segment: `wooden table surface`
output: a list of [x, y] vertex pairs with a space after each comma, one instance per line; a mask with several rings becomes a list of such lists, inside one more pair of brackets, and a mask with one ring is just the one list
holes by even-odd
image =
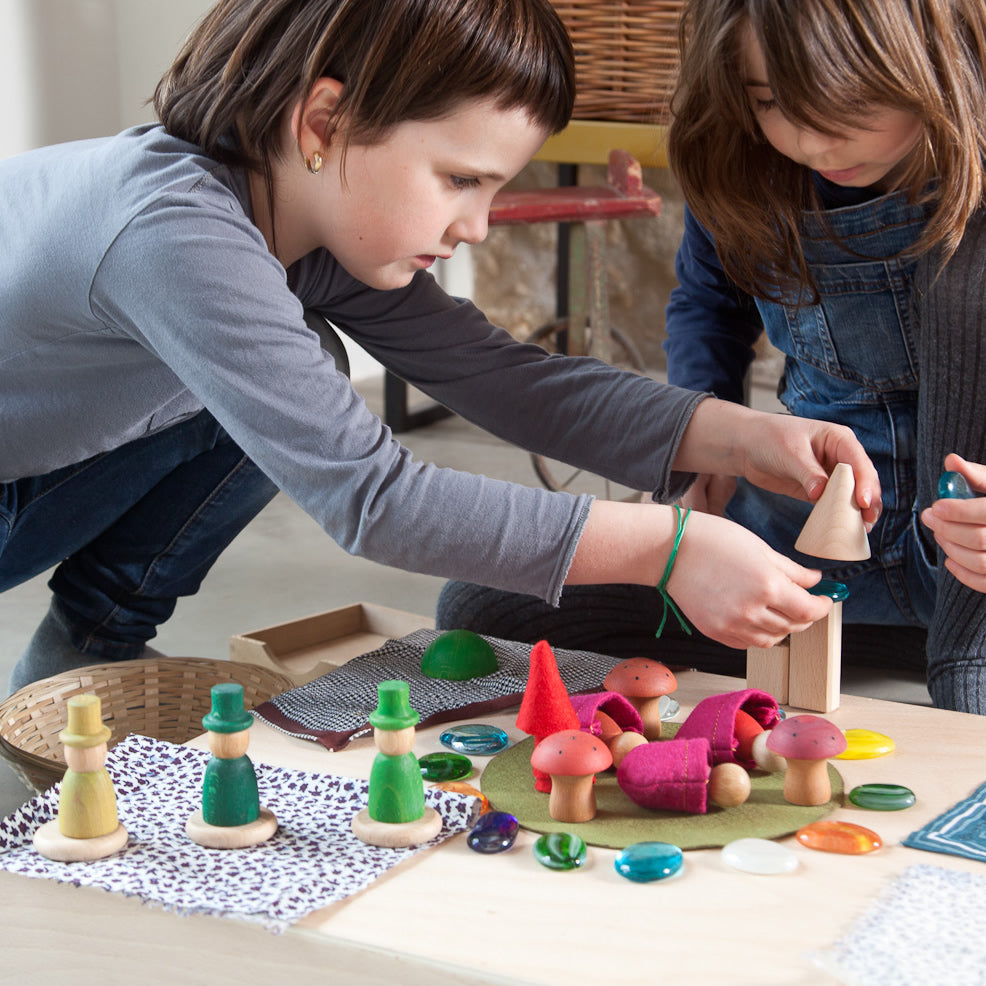
[[[180, 984], [281, 981], [376, 984], [473, 983], [716, 983], [797, 986], [830, 986], [836, 981], [805, 958], [806, 951], [825, 948], [846, 933], [893, 877], [917, 862], [983, 874], [982, 864], [955, 856], [923, 852], [900, 846], [900, 840], [966, 796], [986, 780], [986, 718], [843, 695], [841, 707], [828, 717], [843, 729], [866, 727], [895, 739], [896, 753], [876, 760], [835, 761], [847, 790], [866, 781], [904, 784], [917, 794], [916, 806], [901, 812], [867, 812], [850, 805], [830, 816], [863, 824], [881, 834], [885, 847], [870, 855], [850, 857], [812, 851], [787, 838], [802, 864], [792, 875], [752, 876], [724, 867], [718, 850], [687, 851], [683, 873], [672, 880], [635, 885], [614, 873], [614, 851], [591, 847], [585, 868], [562, 873], [545, 870], [530, 853], [536, 835], [523, 830], [511, 852], [494, 856], [476, 854], [461, 835], [394, 868], [365, 891], [312, 914], [280, 937], [233, 921], [200, 916], [179, 917], [118, 895], [0, 872], [0, 982]], [[275, 765], [366, 777], [375, 751], [371, 740], [360, 740], [338, 754], [281, 734], [258, 722], [251, 732], [250, 757]], [[702, 697], [743, 687], [742, 681], [693, 672], [679, 674], [680, 719]], [[418, 732], [416, 754], [440, 750], [439, 727]], [[483, 719], [503, 726], [514, 740], [523, 738], [508, 715]]]

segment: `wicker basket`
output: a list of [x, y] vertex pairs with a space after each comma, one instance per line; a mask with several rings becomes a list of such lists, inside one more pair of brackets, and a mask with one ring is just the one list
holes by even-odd
[[22, 688], [0, 704], [0, 753], [11, 765], [18, 777], [29, 787], [40, 793], [59, 780], [66, 768], [58, 735], [67, 722], [66, 700], [73, 695], [92, 692], [100, 697], [103, 719], [112, 731], [111, 746], [133, 732], [181, 744], [203, 732], [202, 717], [211, 709], [211, 686], [230, 680], [243, 685], [245, 706], [249, 709], [294, 686], [288, 677], [267, 668], [230, 661], [190, 658], [163, 658], [126, 661], [91, 666], [43, 679]]
[[594, 120], [654, 124], [667, 124], [667, 106], [678, 65], [677, 30], [685, 0], [554, 0], [553, 4], [569, 31], [576, 54], [577, 94], [574, 118], [578, 120]]

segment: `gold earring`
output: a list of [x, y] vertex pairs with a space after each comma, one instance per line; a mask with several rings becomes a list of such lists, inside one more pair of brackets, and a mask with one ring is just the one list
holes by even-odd
[[306, 157], [305, 159], [305, 163], [308, 170], [312, 175], [317, 175], [321, 169], [323, 162], [322, 156], [319, 151], [315, 151], [310, 159]]

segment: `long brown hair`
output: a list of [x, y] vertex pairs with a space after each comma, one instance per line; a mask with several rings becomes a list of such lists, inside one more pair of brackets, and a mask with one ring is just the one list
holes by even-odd
[[728, 276], [751, 295], [772, 298], [800, 289], [803, 297], [815, 293], [801, 252], [799, 232], [803, 210], [817, 208], [809, 170], [778, 153], [762, 136], [743, 89], [739, 41], [748, 24], [763, 51], [773, 97], [788, 120], [831, 134], [856, 126], [864, 112], [876, 104], [905, 110], [918, 116], [924, 127], [923, 145], [900, 182], [912, 201], [931, 194], [931, 216], [922, 235], [909, 252], [918, 254], [939, 245], [945, 259], [957, 248], [969, 216], [984, 204], [986, 137], [986, 5], [982, 0], [689, 0], [680, 25], [681, 69], [673, 100], [668, 142], [669, 158], [692, 212], [714, 235], [718, 254]]
[[155, 91], [152, 103], [167, 131], [200, 147], [215, 159], [263, 173], [272, 206], [271, 162], [287, 150], [282, 147], [284, 115], [324, 76], [344, 84], [332, 121], [344, 115], [348, 126], [340, 136], [343, 152], [350, 142], [379, 143], [399, 122], [441, 119], [466, 100], [490, 99], [501, 109], [525, 109], [534, 123], [553, 133], [562, 129], [571, 117], [575, 92], [574, 58], [568, 34], [548, 0], [220, 0], [194, 29]]

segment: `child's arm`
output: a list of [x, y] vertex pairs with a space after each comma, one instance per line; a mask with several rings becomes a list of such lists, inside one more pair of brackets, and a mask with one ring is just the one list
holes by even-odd
[[809, 501], [817, 500], [836, 464], [844, 461], [853, 467], [856, 499], [869, 530], [879, 517], [882, 505], [879, 479], [876, 470], [859, 441], [848, 427], [826, 422], [786, 415], [761, 412], [728, 402], [706, 399], [697, 406], [685, 431], [674, 462], [675, 469], [700, 473], [744, 477], [752, 483], [770, 491]]
[[[940, 499], [922, 512], [921, 519], [933, 533], [936, 541], [946, 554], [945, 567], [963, 584], [979, 592], [986, 592], [986, 497], [979, 496], [971, 499]], [[944, 468], [962, 473], [972, 489], [986, 494], [986, 465], [968, 461], [951, 452], [945, 459]]]
[[[669, 594], [694, 626], [703, 633], [732, 647], [768, 646], [792, 632], [799, 632], [826, 615], [831, 605], [830, 599], [813, 596], [804, 590], [818, 581], [820, 572], [804, 568], [773, 550], [757, 536], [729, 520], [696, 512], [689, 515], [667, 587]], [[615, 582], [658, 585], [670, 556], [676, 530], [676, 519], [672, 507], [597, 500], [592, 506], [566, 580], [567, 584]], [[655, 626], [661, 617], [655, 612]]]

